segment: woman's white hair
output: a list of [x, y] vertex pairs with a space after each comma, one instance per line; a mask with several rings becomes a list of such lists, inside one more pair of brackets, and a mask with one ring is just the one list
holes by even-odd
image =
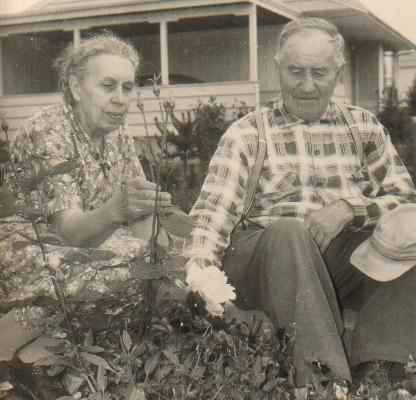
[[81, 44], [76, 48], [72, 43], [64, 49], [59, 57], [55, 60], [54, 65], [59, 74], [60, 84], [60, 88], [63, 93], [65, 102], [73, 105], [75, 101], [69, 86], [69, 78], [72, 74], [82, 81], [86, 73], [88, 61], [93, 57], [104, 54], [116, 55], [124, 58], [130, 61], [136, 70], [139, 64], [139, 57], [138, 53], [133, 46], [127, 41], [108, 31], [104, 31], [81, 41]]
[[344, 39], [334, 24], [322, 18], [311, 18], [300, 18], [291, 21], [285, 25], [278, 39], [277, 52], [275, 59], [278, 64], [281, 60], [282, 50], [289, 37], [297, 33], [312, 30], [317, 30], [328, 34], [335, 45], [335, 60], [339, 69], [346, 63], [344, 55], [345, 45]]

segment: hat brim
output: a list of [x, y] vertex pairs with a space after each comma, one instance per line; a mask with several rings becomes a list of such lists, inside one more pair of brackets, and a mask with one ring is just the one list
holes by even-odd
[[416, 260], [393, 260], [386, 257], [377, 252], [375, 248], [371, 244], [370, 239], [368, 239], [357, 247], [350, 257], [351, 264], [368, 276], [376, 281], [385, 282], [393, 280], [399, 277], [416, 265]]

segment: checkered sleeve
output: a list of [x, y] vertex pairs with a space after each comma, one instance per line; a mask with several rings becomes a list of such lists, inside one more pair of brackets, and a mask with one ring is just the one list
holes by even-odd
[[248, 177], [255, 160], [257, 145], [255, 137], [257, 132], [253, 125], [252, 119], [246, 118], [235, 123], [228, 129], [221, 139], [209, 166], [209, 171], [202, 187], [200, 195], [193, 207], [190, 214], [195, 224], [194, 229], [186, 243], [183, 255], [188, 259], [187, 267], [195, 264], [202, 267], [213, 265], [220, 266], [223, 255], [230, 242], [230, 236], [232, 231], [242, 215]]
[[344, 199], [352, 206], [354, 213], [353, 225], [357, 228], [377, 220], [383, 213], [394, 208], [399, 204], [408, 202], [410, 198], [416, 197], [416, 192], [410, 176], [391, 141], [388, 131], [378, 121], [371, 113], [369, 117], [364, 115], [364, 120], [367, 120], [365, 128], [371, 127], [363, 137], [364, 141], [365, 161], [363, 179], [358, 184], [362, 189], [362, 195], [349, 199]]

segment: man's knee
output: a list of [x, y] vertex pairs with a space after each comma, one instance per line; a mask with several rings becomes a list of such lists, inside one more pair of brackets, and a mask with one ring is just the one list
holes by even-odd
[[308, 230], [303, 222], [296, 218], [292, 217], [283, 217], [279, 219], [265, 230], [265, 234], [270, 237], [276, 239], [286, 239], [290, 240], [294, 239], [298, 239], [305, 235], [309, 235]]

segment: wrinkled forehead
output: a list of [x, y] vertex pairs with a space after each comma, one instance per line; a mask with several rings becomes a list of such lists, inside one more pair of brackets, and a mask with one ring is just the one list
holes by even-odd
[[102, 53], [91, 57], [86, 64], [86, 67], [84, 73], [84, 78], [90, 77], [94, 77], [98, 79], [104, 77], [110, 77], [121, 78], [124, 80], [134, 80], [135, 72], [135, 67], [133, 63], [129, 58], [114, 54]]
[[283, 60], [289, 58], [320, 58], [323, 60], [336, 62], [336, 41], [328, 33], [315, 29], [305, 29], [291, 34], [282, 44], [280, 51], [280, 58]]

